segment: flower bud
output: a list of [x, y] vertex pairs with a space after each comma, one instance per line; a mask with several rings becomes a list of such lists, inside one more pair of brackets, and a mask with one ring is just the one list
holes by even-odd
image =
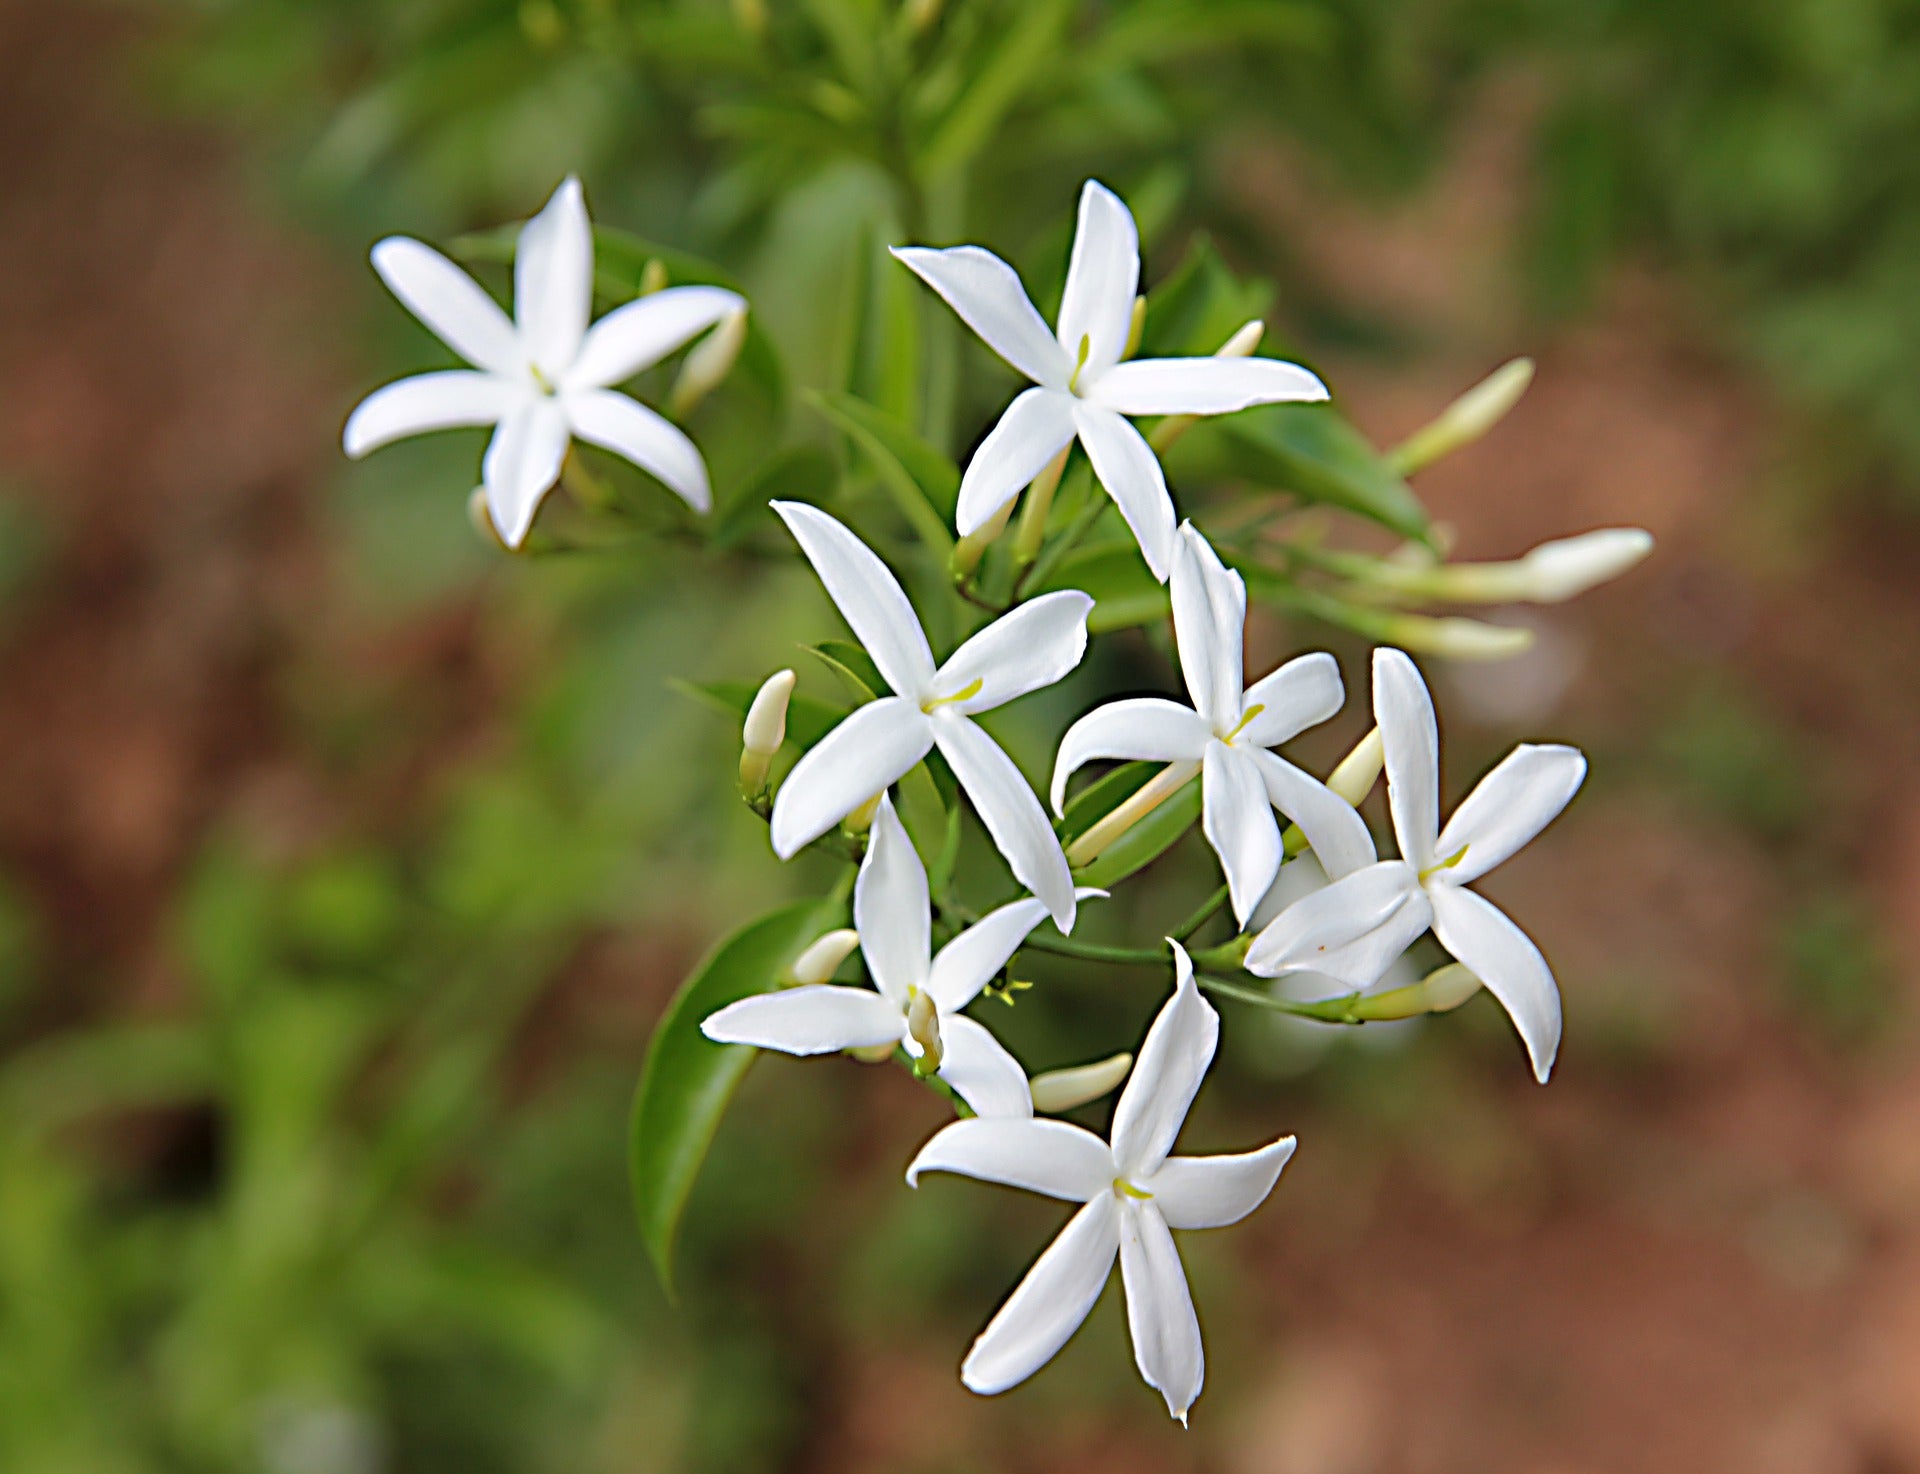
[[665, 289], [669, 282], [668, 270], [664, 261], [657, 257], [650, 257], [643, 266], [636, 296], [641, 297], [648, 296]]
[[1455, 962], [1443, 966], [1428, 975], [1420, 985], [1426, 995], [1427, 1011], [1433, 1013], [1447, 1012], [1459, 1007], [1478, 993], [1482, 987], [1481, 979], [1461, 963]]
[[1045, 537], [1047, 524], [1055, 496], [1071, 447], [1071, 443], [1046, 464], [1029, 486], [1022, 504], [1021, 516], [1014, 540], [1013, 559], [1016, 566], [1023, 568], [1035, 561]]
[[1560, 603], [1624, 573], [1642, 561], [1653, 549], [1653, 535], [1639, 528], [1608, 528], [1540, 544], [1519, 560], [1526, 580], [1526, 592], [1520, 596], [1539, 603]]
[[1384, 742], [1380, 729], [1374, 726], [1335, 768], [1326, 782], [1329, 789], [1356, 808], [1372, 789], [1384, 766]]
[[907, 27], [910, 33], [917, 36], [931, 27], [938, 19], [943, 7], [944, 0], [906, 0], [905, 13]]
[[750, 797], [764, 793], [773, 757], [784, 743], [786, 718], [790, 696], [797, 680], [794, 671], [787, 668], [769, 677], [756, 694], [749, 708], [743, 726], [743, 749], [739, 769], [740, 786]]
[[1528, 388], [1534, 374], [1534, 361], [1523, 356], [1507, 363], [1451, 403], [1440, 415], [1386, 455], [1391, 467], [1404, 477], [1480, 439], [1512, 409]]
[[883, 788], [850, 813], [843, 822], [843, 828], [849, 835], [861, 835], [866, 833], [871, 826], [881, 800], [887, 791]]
[[737, 23], [748, 35], [758, 39], [766, 34], [768, 19], [765, 0], [732, 0], [732, 8]]
[[1130, 829], [1196, 777], [1202, 765], [1197, 761], [1178, 761], [1169, 764], [1067, 846], [1065, 853], [1070, 866], [1079, 869], [1089, 864]]
[[1122, 1052], [1097, 1062], [1042, 1073], [1031, 1080], [1030, 1089], [1035, 1112], [1045, 1114], [1059, 1114], [1105, 1096], [1124, 1080], [1132, 1067], [1133, 1055]]
[[684, 418], [727, 377], [737, 360], [747, 334], [747, 317], [744, 308], [728, 314], [686, 354], [669, 397], [669, 413], [675, 418]]
[[794, 987], [829, 983], [841, 965], [859, 945], [858, 932], [850, 928], [842, 928], [824, 934], [807, 946], [786, 971], [786, 980]]
[[1404, 615], [1392, 618], [1385, 624], [1382, 642], [1412, 651], [1463, 660], [1487, 661], [1511, 658], [1531, 647], [1535, 636], [1532, 630], [1521, 627], [1495, 625], [1465, 618]]
[[978, 566], [986, 550], [1004, 531], [1010, 519], [1016, 499], [1010, 498], [987, 522], [973, 532], [958, 540], [950, 557], [950, 573], [956, 583], [964, 583]]
[[921, 1052], [914, 1064], [915, 1073], [923, 1077], [938, 1072], [943, 1058], [937, 1006], [930, 994], [917, 988], [912, 995], [907, 1012], [907, 1026], [909, 1038], [920, 1047]]

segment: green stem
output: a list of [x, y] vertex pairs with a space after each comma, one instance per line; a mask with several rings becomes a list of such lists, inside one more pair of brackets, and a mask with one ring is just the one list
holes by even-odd
[[1151, 949], [1109, 946], [1101, 944], [1077, 942], [1069, 938], [1030, 937], [1023, 944], [1025, 948], [1084, 960], [1128, 964], [1163, 964], [1169, 959], [1164, 949]]
[[1171, 933], [1172, 940], [1184, 943], [1219, 910], [1230, 899], [1230, 888], [1223, 885], [1199, 908]]
[[1273, 1011], [1333, 1024], [1358, 1026], [1370, 1022], [1396, 1021], [1428, 1014], [1431, 1010], [1424, 984], [1415, 984], [1373, 995], [1351, 994], [1337, 998], [1310, 1002], [1289, 1000], [1218, 977], [1199, 975], [1196, 979], [1199, 986], [1220, 996]]

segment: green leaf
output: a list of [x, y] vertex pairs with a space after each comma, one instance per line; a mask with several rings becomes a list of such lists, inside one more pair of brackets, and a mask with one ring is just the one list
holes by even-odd
[[1121, 764], [1080, 790], [1070, 798], [1057, 828], [1064, 843], [1077, 838], [1143, 786], [1164, 764], [1147, 761], [1136, 761]]
[[1075, 7], [1075, 0], [1025, 0], [995, 49], [974, 74], [974, 79], [934, 130], [918, 161], [929, 179], [960, 172], [988, 145], [1007, 115], [1059, 55], [1065, 29]]
[[716, 548], [734, 547], [750, 535], [770, 501], [776, 497], [819, 505], [830, 499], [839, 482], [839, 468], [834, 457], [819, 446], [802, 444], [768, 457], [754, 474], [742, 480], [716, 502], [710, 539]]
[[957, 501], [960, 473], [952, 461], [904, 424], [853, 395], [807, 395], [807, 401], [848, 435], [871, 463], [885, 490], [920, 538], [944, 560], [952, 549], [954, 540], [948, 529]]
[[1271, 284], [1262, 280], [1243, 282], [1225, 264], [1206, 235], [1197, 235], [1175, 271], [1149, 293], [1139, 357], [1204, 356], [1214, 354], [1246, 321], [1267, 316], [1274, 295]]
[[1107, 889], [1146, 866], [1177, 842], [1200, 817], [1202, 802], [1202, 785], [1197, 776], [1173, 796], [1164, 801], [1074, 875], [1076, 884]]
[[700, 1022], [714, 1011], [737, 1000], [772, 989], [782, 971], [812, 939], [844, 922], [841, 902], [809, 900], [781, 908], [744, 927], [718, 945], [676, 994], [651, 1039], [634, 1100], [629, 1139], [630, 1178], [642, 1237], [664, 1290], [672, 1297], [674, 1239], [689, 1196], [722, 1117], [757, 1051], [747, 1046], [719, 1046], [699, 1033]]
[[813, 655], [840, 680], [853, 700], [863, 704], [891, 691], [871, 658], [864, 649], [849, 642], [830, 640], [806, 648]]
[[1079, 590], [1096, 600], [1088, 621], [1089, 632], [1099, 634], [1150, 623], [1170, 614], [1170, 596], [1145, 564], [1137, 545], [1130, 540], [1079, 550], [1060, 562], [1044, 580], [1043, 590]]
[[1169, 481], [1244, 479], [1296, 494], [1306, 500], [1337, 506], [1377, 522], [1403, 536], [1431, 544], [1427, 512], [1407, 483], [1332, 405], [1289, 403], [1263, 406], [1199, 423], [1167, 456]]

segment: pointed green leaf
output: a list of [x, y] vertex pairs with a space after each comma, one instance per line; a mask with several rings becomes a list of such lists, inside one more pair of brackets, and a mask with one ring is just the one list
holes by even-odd
[[871, 463], [885, 490], [919, 536], [943, 555], [951, 550], [953, 539], [948, 529], [957, 501], [960, 472], [951, 460], [903, 423], [854, 395], [808, 395], [808, 401], [849, 436]]

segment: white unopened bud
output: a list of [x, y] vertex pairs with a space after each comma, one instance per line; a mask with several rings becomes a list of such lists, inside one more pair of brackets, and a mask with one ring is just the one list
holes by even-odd
[[787, 977], [794, 986], [825, 984], [831, 980], [841, 965], [859, 945], [858, 932], [850, 928], [842, 928], [823, 934], [802, 951], [788, 970]]
[[743, 724], [743, 749], [739, 771], [741, 787], [751, 796], [764, 791], [773, 758], [784, 742], [786, 717], [790, 698], [796, 682], [795, 671], [785, 668], [767, 679], [754, 697]]
[[1519, 401], [1534, 377], [1534, 362], [1522, 356], [1507, 363], [1451, 403], [1440, 415], [1387, 454], [1388, 463], [1401, 475], [1409, 475], [1478, 440], [1494, 427]]
[[747, 315], [744, 309], [729, 314], [686, 353], [669, 398], [669, 411], [676, 418], [684, 418], [728, 376], [738, 358], [747, 334]]
[[657, 257], [650, 257], [643, 265], [637, 289], [636, 296], [641, 297], [652, 295], [666, 288], [669, 283], [669, 274], [665, 262]]
[[923, 1076], [936, 1073], [942, 1064], [943, 1054], [937, 1006], [928, 992], [916, 989], [911, 996], [907, 1012], [907, 1024], [908, 1036], [919, 1048], [921, 1052], [914, 1062], [915, 1073]]
[[1527, 650], [1533, 643], [1534, 631], [1523, 627], [1495, 625], [1459, 617], [1431, 617], [1408, 615], [1394, 618], [1387, 628], [1384, 642], [1408, 650], [1462, 660], [1489, 661], [1510, 658]]
[[1428, 975], [1420, 985], [1426, 994], [1427, 1011], [1434, 1013], [1447, 1012], [1459, 1007], [1477, 994], [1482, 988], [1482, 980], [1465, 966], [1456, 962], [1441, 967]]
[[1327, 786], [1337, 795], [1356, 808], [1374, 786], [1384, 766], [1384, 742], [1380, 728], [1374, 727], [1341, 761], [1329, 776]]
[[1126, 1078], [1133, 1064], [1133, 1056], [1125, 1051], [1096, 1062], [1042, 1073], [1031, 1080], [1030, 1090], [1035, 1111], [1046, 1114], [1062, 1113], [1105, 1096]]
[[1541, 603], [1563, 602], [1624, 573], [1646, 558], [1655, 544], [1651, 534], [1639, 528], [1609, 528], [1544, 543], [1529, 551], [1520, 561], [1528, 589], [1522, 597]]

